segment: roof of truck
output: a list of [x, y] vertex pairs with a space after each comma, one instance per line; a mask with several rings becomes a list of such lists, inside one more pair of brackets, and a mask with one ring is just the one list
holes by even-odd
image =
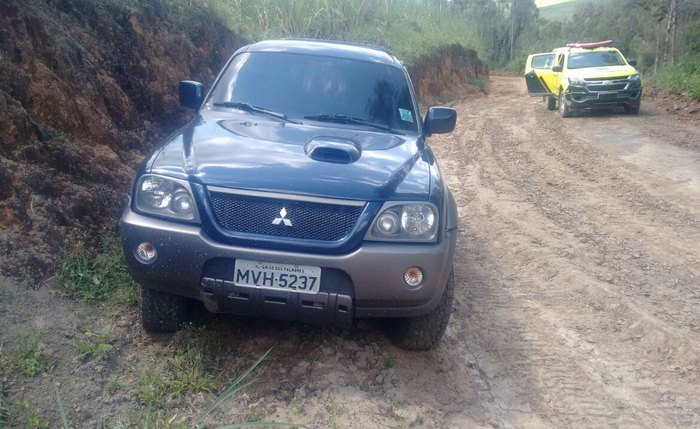
[[282, 52], [328, 56], [346, 58], [358, 60], [374, 62], [397, 66], [400, 62], [386, 49], [381, 47], [336, 41], [309, 39], [284, 39], [282, 40], [270, 40], [258, 42], [247, 46], [240, 50], [244, 52]]

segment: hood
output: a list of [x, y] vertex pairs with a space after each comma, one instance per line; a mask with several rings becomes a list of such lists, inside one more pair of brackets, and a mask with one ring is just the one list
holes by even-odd
[[222, 114], [218, 112], [204, 112], [169, 139], [153, 156], [147, 165], [151, 172], [185, 178], [201, 184], [233, 188], [371, 201], [391, 199], [427, 199], [430, 189], [432, 156], [426, 155], [418, 135], [402, 135], [337, 127], [324, 125], [293, 124], [255, 115]]
[[577, 78], [602, 78], [626, 76], [636, 74], [637, 70], [633, 67], [629, 65], [622, 65], [620, 66], [594, 67], [575, 69], [568, 69], [567, 71], [568, 77]]

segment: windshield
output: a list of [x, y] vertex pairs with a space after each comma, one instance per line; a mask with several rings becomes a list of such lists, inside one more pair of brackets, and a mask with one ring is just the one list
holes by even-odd
[[389, 65], [332, 57], [283, 53], [258, 52], [240, 54], [230, 63], [213, 91], [208, 103], [218, 108], [235, 103], [244, 103], [294, 118], [315, 117], [319, 115], [334, 115], [380, 125], [389, 129], [398, 129], [406, 131], [417, 131], [417, 118], [407, 80], [402, 70]]
[[567, 66], [569, 69], [573, 69], [593, 67], [616, 66], [626, 64], [622, 56], [617, 51], [591, 51], [593, 52], [571, 53], [569, 56]]

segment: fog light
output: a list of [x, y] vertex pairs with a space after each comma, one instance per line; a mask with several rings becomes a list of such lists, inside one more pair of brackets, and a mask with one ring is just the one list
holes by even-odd
[[422, 270], [417, 267], [409, 267], [404, 273], [404, 280], [407, 285], [411, 287], [417, 287], [421, 285], [423, 281], [424, 276]]
[[152, 263], [156, 258], [157, 254], [155, 246], [148, 242], [143, 242], [136, 247], [135, 252], [136, 257], [141, 263], [148, 264]]

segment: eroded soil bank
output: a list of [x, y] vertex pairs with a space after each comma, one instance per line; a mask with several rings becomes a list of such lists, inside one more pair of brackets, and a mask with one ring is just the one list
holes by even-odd
[[94, 244], [103, 228], [113, 228], [114, 220], [123, 206], [134, 169], [159, 137], [183, 124], [189, 115], [177, 103], [177, 81], [194, 78], [209, 84], [225, 60], [243, 41], [210, 16], [203, 14], [179, 14], [157, 2], [144, 2], [133, 8], [126, 2], [107, 0], [51, 0], [39, 2], [8, 0], [0, 5], [0, 175], [0, 274], [37, 282], [55, 269], [63, 248], [81, 240]]

